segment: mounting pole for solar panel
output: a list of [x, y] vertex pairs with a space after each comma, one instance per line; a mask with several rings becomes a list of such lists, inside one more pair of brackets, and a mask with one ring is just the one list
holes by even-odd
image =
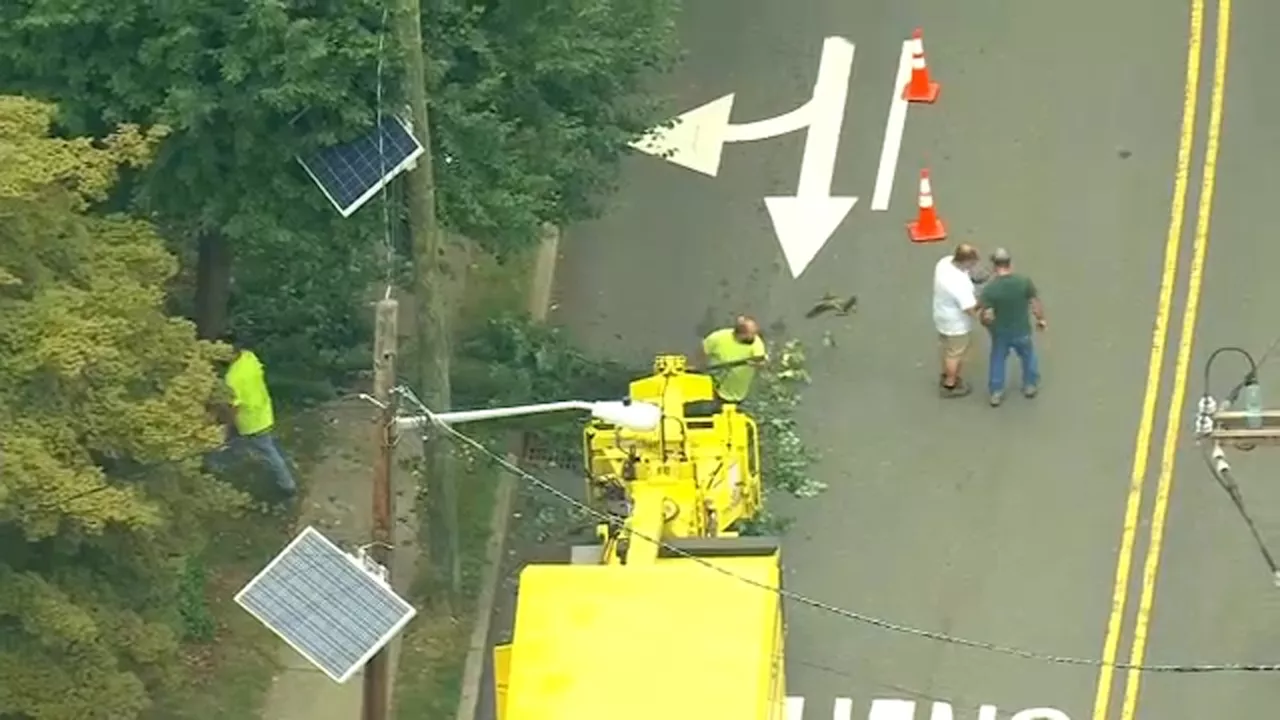
[[[397, 411], [393, 388], [396, 382], [396, 367], [398, 320], [398, 302], [388, 296], [377, 303], [374, 345], [374, 379], [373, 396], [381, 405], [375, 425], [376, 454], [372, 482], [372, 542], [369, 555], [391, 573], [393, 497], [391, 486]], [[386, 720], [389, 716], [389, 647], [384, 647], [371, 657], [363, 671], [363, 720]]]

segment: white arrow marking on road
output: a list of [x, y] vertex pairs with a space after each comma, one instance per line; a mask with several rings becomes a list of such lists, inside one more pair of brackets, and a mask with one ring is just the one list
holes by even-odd
[[629, 146], [635, 149], [662, 158], [674, 164], [713, 177], [717, 175], [735, 95], [730, 94], [681, 114], [674, 121], [674, 126], [669, 128], [654, 128]]
[[912, 40], [904, 41], [894, 84], [879, 164], [870, 209], [874, 211], [884, 211], [888, 209], [904, 132], [909, 103], [903, 98], [903, 90], [910, 78], [912, 58]]
[[1070, 720], [1066, 713], [1053, 708], [1033, 708], [1023, 710], [1016, 714], [1011, 720]]
[[[897, 699], [874, 699], [866, 720], [915, 720], [917, 703], [913, 700]], [[1071, 720], [1064, 711], [1053, 708], [1042, 707], [1025, 709], [1013, 715], [1011, 720]], [[804, 720], [803, 715], [805, 700], [799, 696], [787, 696], [785, 707], [785, 720]], [[851, 720], [854, 706], [852, 698], [836, 697], [833, 710], [833, 720]], [[934, 701], [931, 706], [929, 720], [955, 720], [955, 713], [951, 704], [944, 701]], [[997, 720], [999, 713], [997, 706], [985, 704], [978, 709], [977, 720]]]
[[757, 141], [789, 134], [810, 125], [814, 111], [815, 103], [813, 97], [799, 107], [787, 113], [773, 118], [740, 125], [730, 125], [725, 136], [725, 142], [744, 142]]
[[914, 720], [916, 705], [914, 701], [898, 699], [875, 699], [872, 704], [868, 716], [868, 720]]
[[731, 142], [751, 142], [789, 134], [809, 125], [812, 112], [812, 100], [789, 112], [773, 118], [739, 125], [729, 123], [736, 94], [729, 94], [679, 115], [671, 128], [655, 128], [629, 146], [635, 149], [660, 157], [676, 165], [713, 177], [718, 174], [724, 145]]
[[[930, 720], [954, 720], [954, 712], [950, 703], [934, 701], [931, 708]], [[991, 705], [983, 705], [979, 708], [977, 720], [998, 720], [998, 707]]]
[[857, 197], [831, 197], [831, 188], [839, 142], [847, 101], [855, 46], [845, 38], [832, 37], [825, 39], [812, 101], [812, 114], [803, 155], [797, 192], [794, 197], [766, 197], [765, 201], [784, 255], [794, 277], [800, 276], [856, 203]]

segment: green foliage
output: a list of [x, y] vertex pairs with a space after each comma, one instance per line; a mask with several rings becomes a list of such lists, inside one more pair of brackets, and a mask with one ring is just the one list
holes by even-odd
[[146, 687], [163, 679], [175, 649], [180, 566], [172, 559], [200, 548], [207, 519], [243, 503], [243, 496], [200, 472], [198, 454], [218, 443], [220, 433], [205, 409], [217, 379], [212, 367], [220, 348], [196, 340], [191, 324], [164, 314], [164, 287], [177, 268], [154, 229], [133, 219], [84, 215], [83, 208], [108, 190], [115, 166], [143, 162], [154, 138], [124, 126], [105, 144], [47, 138], [50, 107], [26, 100], [0, 97], [0, 149], [23, 162], [0, 162], [0, 451], [0, 709], [42, 720], [132, 718], [148, 703]]
[[459, 400], [468, 404], [493, 405], [541, 402], [570, 397], [618, 397], [624, 394], [628, 383], [636, 377], [635, 370], [617, 362], [589, 357], [574, 345], [559, 328], [536, 322], [525, 314], [501, 314], [464, 334], [459, 347], [460, 364], [470, 369], [461, 371]]
[[372, 306], [360, 302], [378, 271], [381, 259], [370, 252], [375, 243], [359, 225], [314, 235], [283, 228], [273, 228], [240, 245], [237, 252], [238, 267], [232, 288], [230, 326], [254, 348], [269, 370], [273, 395], [283, 402], [296, 404], [331, 398], [355, 373], [367, 370], [371, 362]]
[[296, 378], [294, 386], [282, 385], [283, 398], [325, 396], [329, 383], [343, 377], [365, 331], [357, 299], [372, 279], [369, 257], [382, 235], [382, 214], [371, 209], [349, 220], [339, 217], [294, 159], [368, 131], [375, 119], [379, 60], [385, 60], [384, 107], [398, 107], [397, 54], [384, 29], [385, 0], [322, 0], [305, 3], [246, 3], [230, 0], [178, 0], [159, 4], [142, 0], [124, 0], [109, 7], [84, 0], [15, 0], [0, 4], [0, 62], [7, 70], [0, 84], [59, 101], [63, 125], [75, 134], [99, 134], [117, 122], [164, 123], [173, 129], [146, 171], [130, 174], [127, 189], [135, 210], [156, 222], [181, 256], [193, 257], [194, 238], [211, 234], [233, 251], [232, 298], [236, 330], [247, 331], [278, 378]]
[[424, 3], [424, 40], [433, 58], [432, 108], [442, 217], [448, 225], [496, 253], [531, 246], [544, 222], [560, 225], [594, 215], [600, 199], [613, 187], [625, 145], [643, 131], [664, 119], [660, 104], [643, 87], [653, 74], [667, 70], [676, 57], [675, 21], [679, 0], [543, 0], [539, 2], [472, 2], [461, 0], [429, 0]]
[[87, 0], [13, 0], [0, 6], [0, 46], [7, 63], [6, 81], [23, 90], [58, 97], [68, 129], [78, 134], [95, 134], [121, 122], [164, 123], [175, 129], [152, 169], [150, 186], [159, 204], [212, 223], [232, 223], [251, 210], [240, 203], [272, 188], [270, 180], [296, 171], [291, 157], [333, 142], [371, 123], [383, 3], [379, 0], [322, 1], [295, 8], [283, 3], [181, 0], [160, 4], [143, 0], [127, 0], [107, 6]]
[[182, 621], [183, 639], [196, 642], [207, 642], [213, 639], [216, 629], [215, 621], [209, 610], [205, 596], [207, 575], [203, 562], [197, 556], [186, 559], [180, 578], [178, 602]]
[[810, 468], [818, 456], [802, 440], [796, 415], [801, 399], [801, 391], [810, 382], [803, 348], [798, 340], [788, 340], [776, 353], [770, 366], [758, 374], [749, 397], [742, 406], [756, 421], [760, 431], [761, 469], [765, 493], [765, 511], [744, 529], [744, 534], [769, 534], [784, 531], [791, 521], [774, 514], [769, 507], [769, 499], [781, 492], [800, 498], [813, 497], [826, 489], [825, 484], [811, 477]]
[[[148, 208], [176, 221], [221, 229], [246, 239], [248, 229], [270, 221], [292, 228], [275, 214], [289, 205], [279, 195], [289, 185], [309, 183], [291, 159], [366, 131], [375, 119], [380, 58], [384, 109], [400, 107], [400, 53], [386, 27], [386, 0], [359, 0], [248, 4], [231, 0], [178, 0], [162, 4], [131, 0], [106, 5], [88, 0], [11, 0], [0, 5], [0, 56], [5, 62], [7, 87], [58, 99], [72, 132], [93, 134], [121, 122], [165, 123], [175, 130], [146, 178]], [[431, 100], [442, 213], [448, 225], [496, 248], [528, 246], [543, 222], [562, 223], [591, 215], [602, 192], [611, 188], [626, 142], [665, 117], [643, 86], [653, 73], [667, 70], [676, 58], [677, 0], [548, 0], [536, 3], [425, 0], [423, 37], [431, 64]], [[328, 220], [340, 224], [311, 187], [313, 219], [305, 229], [319, 234]]]
[[[645, 373], [614, 361], [590, 357], [573, 344], [560, 329], [534, 321], [526, 315], [504, 314], [470, 330], [461, 340], [454, 363], [454, 404], [459, 407], [483, 407], [557, 401], [567, 399], [598, 399], [623, 397], [630, 382]], [[522, 419], [513, 424], [530, 431], [539, 447], [552, 449], [562, 463], [580, 462], [580, 418], [548, 416]]]
[[[361, 0], [250, 4], [229, 0], [124, 1], [109, 6], [82, 0], [13, 0], [0, 4], [0, 61], [6, 68], [3, 86], [59, 100], [65, 127], [77, 134], [100, 134], [117, 122], [162, 123], [174, 128], [147, 171], [130, 176], [137, 209], [158, 223], [180, 256], [191, 257], [192, 238], [212, 232], [234, 249], [231, 323], [259, 348], [284, 399], [322, 398], [347, 377], [353, 358], [367, 355], [367, 309], [359, 303], [379, 264], [370, 260], [384, 232], [381, 209], [368, 208], [350, 219], [340, 219], [292, 158], [367, 132], [376, 117], [380, 63], [384, 112], [401, 107], [400, 52], [388, 28], [387, 0]], [[431, 67], [434, 154], [443, 223], [502, 255], [533, 244], [543, 223], [563, 223], [591, 216], [613, 183], [626, 142], [664, 117], [642, 84], [674, 61], [677, 0], [553, 0], [537, 3], [424, 1], [424, 37]]]

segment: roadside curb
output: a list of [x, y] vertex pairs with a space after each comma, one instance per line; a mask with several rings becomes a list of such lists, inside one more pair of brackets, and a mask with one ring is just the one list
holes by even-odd
[[[502, 569], [502, 557], [517, 486], [516, 479], [509, 474], [504, 474], [500, 477], [489, 526], [490, 536], [485, 549], [486, 566], [482, 576], [472, 633], [469, 641], [462, 679], [456, 720], [474, 720], [489, 652], [488, 643], [492, 616]], [[561, 233], [559, 229], [548, 225], [542, 236], [535, 261], [527, 306], [528, 313], [535, 321], [546, 321], [550, 308]], [[507, 460], [517, 463], [524, 450], [524, 438], [522, 434], [513, 437], [507, 451]]]

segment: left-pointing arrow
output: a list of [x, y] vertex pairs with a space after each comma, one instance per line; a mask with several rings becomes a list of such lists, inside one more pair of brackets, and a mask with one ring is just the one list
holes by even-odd
[[656, 128], [631, 144], [633, 148], [662, 158], [672, 163], [715, 178], [718, 173], [723, 147], [728, 138], [734, 94], [729, 94], [686, 112], [675, 118], [673, 127]]
[[812, 100], [785, 114], [745, 124], [731, 124], [730, 120], [735, 94], [729, 94], [679, 115], [672, 121], [673, 127], [662, 127], [651, 130], [640, 139], [630, 144], [632, 148], [663, 158], [672, 163], [712, 177], [717, 175], [724, 145], [728, 143], [757, 141], [780, 136], [796, 131], [809, 125], [815, 104]]
[[857, 197], [832, 197], [831, 190], [854, 55], [854, 45], [843, 38], [832, 37], [825, 40], [811, 104], [811, 114], [796, 195], [791, 197], [766, 197], [765, 203], [772, 220], [783, 254], [794, 277], [800, 276], [829, 239], [856, 203]]

